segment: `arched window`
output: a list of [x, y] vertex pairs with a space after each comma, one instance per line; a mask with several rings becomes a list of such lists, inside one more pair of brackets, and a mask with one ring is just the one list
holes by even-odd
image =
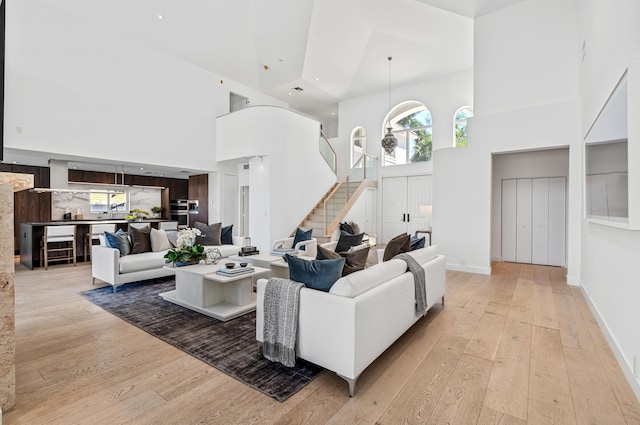
[[[383, 149], [382, 151], [383, 165], [397, 165], [418, 162], [431, 161], [432, 157], [432, 120], [431, 113], [424, 104], [416, 101], [408, 101], [398, 105], [390, 111], [390, 117], [389, 121], [394, 135], [399, 141], [394, 153], [390, 155]], [[386, 133], [387, 119], [385, 119], [384, 126], [383, 135]]]
[[462, 147], [467, 146], [467, 118], [473, 117], [473, 112], [472, 108], [467, 106], [459, 109], [456, 113], [454, 117], [454, 146], [458, 147]]
[[366, 132], [365, 128], [361, 127], [357, 127], [352, 131], [351, 138], [351, 166], [355, 165], [355, 164], [366, 151]]

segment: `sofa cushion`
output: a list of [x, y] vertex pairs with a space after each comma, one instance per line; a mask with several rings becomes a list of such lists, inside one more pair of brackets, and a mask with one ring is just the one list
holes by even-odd
[[170, 242], [164, 229], [153, 229], [152, 227], [150, 234], [151, 250], [154, 252], [164, 251], [173, 248], [173, 246]]
[[398, 254], [411, 251], [410, 240], [410, 235], [406, 234], [400, 234], [390, 240], [385, 248], [383, 256], [383, 261], [387, 261], [393, 258]]
[[129, 255], [131, 251], [131, 247], [128, 235], [121, 229], [114, 233], [104, 231], [107, 246], [118, 249], [121, 257]]
[[[295, 248], [296, 244], [300, 242], [311, 240], [312, 234], [313, 229], [304, 230], [299, 228], [297, 228], [293, 241], [292, 246], [292, 248]], [[303, 246], [299, 249], [304, 250], [307, 248]]]
[[131, 242], [131, 254], [137, 254], [152, 251], [150, 237], [150, 226], [144, 226], [146, 227], [136, 228], [132, 227], [130, 230]]
[[435, 258], [437, 254], [436, 251], [438, 246], [430, 246], [428, 247], [412, 251], [409, 253], [419, 264], [423, 265]]
[[353, 231], [352, 234], [356, 234], [363, 233], [360, 228], [358, 224], [352, 221], [351, 220], [348, 224], [350, 225]]
[[379, 285], [389, 281], [407, 272], [407, 267], [406, 262], [398, 259], [377, 264], [373, 266], [345, 276], [338, 280], [332, 287], [330, 291], [333, 294], [353, 298]]
[[363, 249], [356, 250], [345, 252], [337, 253], [322, 246], [318, 246], [316, 260], [323, 260], [345, 258], [345, 263], [342, 272], [342, 277], [365, 268], [369, 251], [369, 247], [367, 246]]
[[221, 244], [224, 245], [232, 245], [233, 243], [233, 225], [229, 225], [221, 228]]
[[204, 234], [201, 236], [196, 236], [196, 243], [204, 245], [217, 246], [222, 245], [221, 240], [221, 223], [215, 223], [211, 225], [196, 221], [193, 226]]
[[166, 263], [164, 257], [167, 251], [161, 251], [159, 252], [147, 252], [133, 255], [129, 255], [125, 257], [121, 257], [119, 263], [119, 270], [121, 274], [162, 268]]
[[364, 235], [363, 233], [355, 235], [350, 234], [344, 231], [341, 231], [339, 239], [335, 249], [335, 251], [339, 253], [348, 251], [352, 246], [362, 245], [362, 239]]
[[287, 262], [289, 266], [289, 275], [291, 280], [305, 284], [306, 287], [323, 291], [328, 292], [335, 282], [340, 278], [345, 261], [345, 258], [325, 260], [307, 260], [295, 257], [285, 253], [284, 258]]

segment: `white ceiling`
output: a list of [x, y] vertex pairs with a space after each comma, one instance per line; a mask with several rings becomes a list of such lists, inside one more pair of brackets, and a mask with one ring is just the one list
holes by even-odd
[[[337, 119], [338, 101], [388, 88], [389, 74], [388, 56], [392, 56], [391, 86], [400, 86], [473, 68], [473, 18], [525, 0], [518, 0], [232, 0], [121, 0], [99, 1], [75, 0], [40, 0], [105, 31], [115, 32], [287, 102], [292, 108], [326, 123]], [[296, 92], [292, 87], [302, 87], [304, 92]]]

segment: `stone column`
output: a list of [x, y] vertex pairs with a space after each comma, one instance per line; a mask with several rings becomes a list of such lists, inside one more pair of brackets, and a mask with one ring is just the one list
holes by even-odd
[[5, 412], [15, 406], [15, 295], [14, 278], [15, 274], [14, 257], [14, 192], [34, 187], [34, 175], [11, 173], [0, 173], [0, 408]]

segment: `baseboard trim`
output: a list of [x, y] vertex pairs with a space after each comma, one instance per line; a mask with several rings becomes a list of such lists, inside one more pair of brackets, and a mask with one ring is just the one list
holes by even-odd
[[567, 275], [566, 278], [567, 284], [572, 286], [576, 286], [583, 287], [583, 285], [582, 285], [579, 277], [571, 276]]
[[468, 265], [463, 266], [456, 264], [446, 263], [446, 270], [466, 272], [478, 274], [489, 275], [491, 274], [491, 268], [487, 267], [467, 266]]
[[640, 381], [634, 376], [632, 366], [628, 364], [614, 337], [602, 316], [588, 293], [585, 289], [585, 286], [582, 281], [578, 278], [578, 285], [586, 299], [590, 309], [599, 325], [621, 368], [637, 399], [640, 401]]

